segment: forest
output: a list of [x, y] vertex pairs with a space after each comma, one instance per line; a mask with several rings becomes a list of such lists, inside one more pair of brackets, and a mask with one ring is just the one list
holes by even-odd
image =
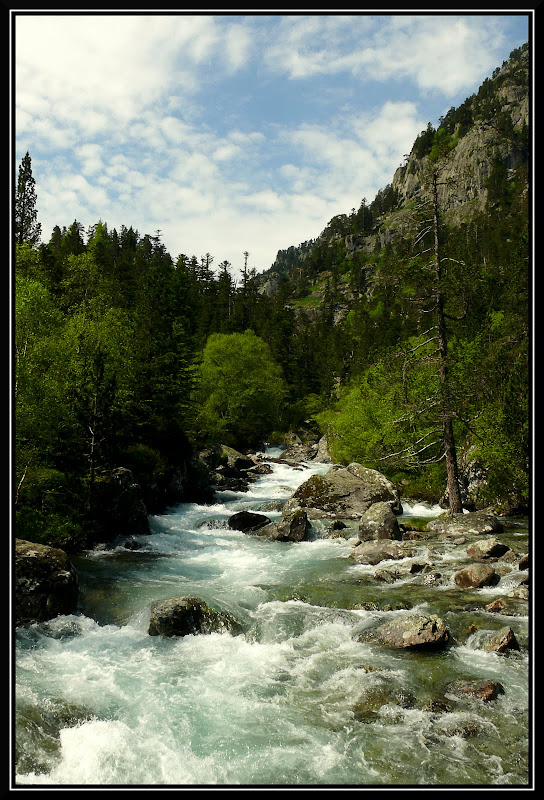
[[[528, 512], [531, 451], [530, 410], [530, 248], [527, 162], [508, 170], [504, 160], [491, 154], [485, 204], [454, 225], [432, 197], [432, 181], [478, 114], [494, 113], [489, 81], [478, 95], [445, 117], [436, 131], [430, 125], [414, 143], [413, 156], [427, 161], [421, 201], [410, 203], [403, 232], [383, 242], [378, 233], [401, 202], [391, 185], [348, 215], [333, 218], [318, 240], [280, 252], [274, 269], [281, 276], [275, 292], [262, 291], [262, 276], [247, 268], [247, 252], [239, 280], [227, 260], [218, 264], [214, 255], [168, 254], [159, 232], [141, 234], [128, 223], [117, 230], [100, 219], [86, 231], [77, 220], [43, 238], [30, 153], [19, 164], [15, 203], [13, 390], [16, 415], [13, 431], [14, 515], [18, 537], [78, 551], [105, 534], [112, 471], [122, 467], [133, 472], [149, 514], [181, 500], [206, 497], [205, 477], [200, 474], [196, 454], [207, 446], [221, 444], [244, 450], [283, 441], [287, 433], [306, 425], [328, 437], [331, 454], [338, 463], [357, 461], [383, 472], [411, 496], [438, 502], [448, 485], [443, 426], [447, 417], [459, 462], [477, 464], [486, 476], [479, 502], [509, 513]], [[501, 135], [528, 151], [528, 129], [516, 130], [501, 116]], [[347, 247], [355, 235], [364, 243], [360, 248]]]

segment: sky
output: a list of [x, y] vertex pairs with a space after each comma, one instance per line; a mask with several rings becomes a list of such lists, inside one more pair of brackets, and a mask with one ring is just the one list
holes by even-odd
[[26, 151], [30, 153], [43, 241], [47, 242], [55, 225], [67, 227], [76, 219], [87, 229], [101, 220], [111, 229], [132, 226], [141, 236], [158, 232], [171, 257], [212, 254], [215, 267], [227, 259], [236, 278], [248, 252], [248, 267], [260, 272], [272, 266], [278, 250], [318, 237], [333, 216], [356, 209], [388, 185], [421, 131], [477, 91], [483, 80], [529, 37], [529, 12], [463, 13], [246, 13], [42, 12], [27, 14], [15, 12], [13, 116], [16, 172]]

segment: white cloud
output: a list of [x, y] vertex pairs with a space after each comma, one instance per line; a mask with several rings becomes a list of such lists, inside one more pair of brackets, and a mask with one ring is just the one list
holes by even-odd
[[102, 148], [99, 144], [87, 143], [75, 149], [75, 153], [81, 160], [81, 169], [84, 175], [91, 175], [100, 171], [103, 169], [102, 155]]
[[287, 73], [290, 78], [306, 78], [317, 75], [351, 74], [364, 81], [371, 80], [384, 82], [390, 79], [411, 80], [422, 89], [440, 91], [450, 96], [486, 76], [497, 64], [497, 54], [505, 39], [493, 16], [483, 15], [465, 16], [423, 15], [387, 15], [383, 17], [359, 15], [336, 17], [320, 16], [282, 19], [277, 40], [267, 48], [264, 56], [270, 70]]

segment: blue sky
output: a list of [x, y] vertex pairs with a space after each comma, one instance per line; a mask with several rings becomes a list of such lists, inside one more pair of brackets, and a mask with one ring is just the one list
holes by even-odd
[[334, 215], [351, 211], [388, 184], [419, 132], [473, 93], [529, 34], [529, 17], [521, 11], [491, 13], [281, 14], [133, 13], [102, 14], [84, 13], [15, 15], [15, 169], [28, 149], [31, 155], [43, 241], [48, 241], [54, 225], [69, 226], [75, 218], [87, 228], [102, 219], [110, 228], [132, 225], [142, 235], [162, 230], [162, 240], [171, 256], [213, 254], [215, 266], [228, 259], [236, 275], [249, 251], [248, 265], [259, 271], [270, 268], [278, 250], [317, 237]]

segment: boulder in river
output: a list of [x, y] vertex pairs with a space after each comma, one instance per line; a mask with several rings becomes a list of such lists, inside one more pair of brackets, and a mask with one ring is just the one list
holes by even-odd
[[333, 468], [326, 474], [313, 476], [300, 485], [286, 505], [288, 508], [299, 506], [306, 509], [309, 519], [329, 518], [352, 519], [358, 518], [368, 510], [373, 503], [387, 502], [394, 513], [403, 513], [398, 491], [390, 481], [380, 472], [364, 467], [355, 461], [344, 468]]
[[490, 637], [486, 644], [484, 649], [489, 652], [497, 652], [502, 653], [508, 650], [518, 650], [521, 648], [511, 627], [506, 626]]
[[469, 534], [477, 535], [503, 532], [503, 527], [497, 517], [492, 514], [485, 512], [470, 512], [465, 514], [461, 513], [448, 514], [431, 521], [427, 524], [426, 529], [433, 532], [451, 537], [463, 536]]
[[283, 512], [282, 519], [277, 522], [264, 526], [257, 531], [258, 535], [275, 541], [294, 542], [299, 542], [308, 539], [311, 526], [305, 510], [299, 507], [295, 507]]
[[499, 582], [500, 577], [490, 565], [481, 563], [477, 563], [468, 566], [460, 570], [454, 574], [454, 581], [460, 588], [480, 588], [484, 586], [493, 585]]
[[473, 542], [467, 549], [467, 554], [471, 557], [484, 559], [500, 557], [507, 553], [510, 549], [507, 545], [498, 541], [496, 537], [491, 537]]
[[255, 463], [253, 459], [228, 446], [222, 445], [220, 456], [220, 462], [231, 469], [238, 470], [251, 469]]
[[240, 511], [230, 517], [228, 521], [228, 526], [232, 529], [248, 533], [256, 531], [265, 526], [271, 523], [270, 517], [255, 512], [245, 511]]
[[362, 564], [375, 565], [384, 560], [397, 560], [405, 557], [405, 553], [393, 540], [384, 539], [378, 541], [364, 542], [354, 547], [349, 556], [354, 559], [357, 564]]
[[506, 596], [507, 597], [500, 597], [485, 606], [485, 610], [491, 613], [497, 613], [508, 616], [523, 616], [527, 614], [527, 602], [522, 599], [510, 597]]
[[148, 635], [159, 635], [168, 637], [195, 634], [208, 634], [214, 632], [236, 632], [239, 624], [227, 612], [212, 610], [202, 599], [195, 597], [178, 596], [158, 601], [152, 604], [148, 631]]
[[78, 598], [78, 575], [67, 555], [62, 549], [19, 539], [15, 539], [15, 607], [16, 625], [48, 620], [62, 614], [72, 614], [76, 609]]
[[390, 503], [383, 502], [373, 503], [362, 515], [359, 522], [359, 530], [358, 534], [361, 541], [366, 541], [383, 539], [396, 540], [402, 539], [402, 533], [396, 517], [391, 508]]
[[359, 638], [363, 641], [367, 641], [398, 649], [414, 648], [423, 649], [446, 645], [450, 638], [448, 630], [443, 620], [434, 615], [410, 614], [400, 616], [381, 625], [372, 631], [366, 632]]

